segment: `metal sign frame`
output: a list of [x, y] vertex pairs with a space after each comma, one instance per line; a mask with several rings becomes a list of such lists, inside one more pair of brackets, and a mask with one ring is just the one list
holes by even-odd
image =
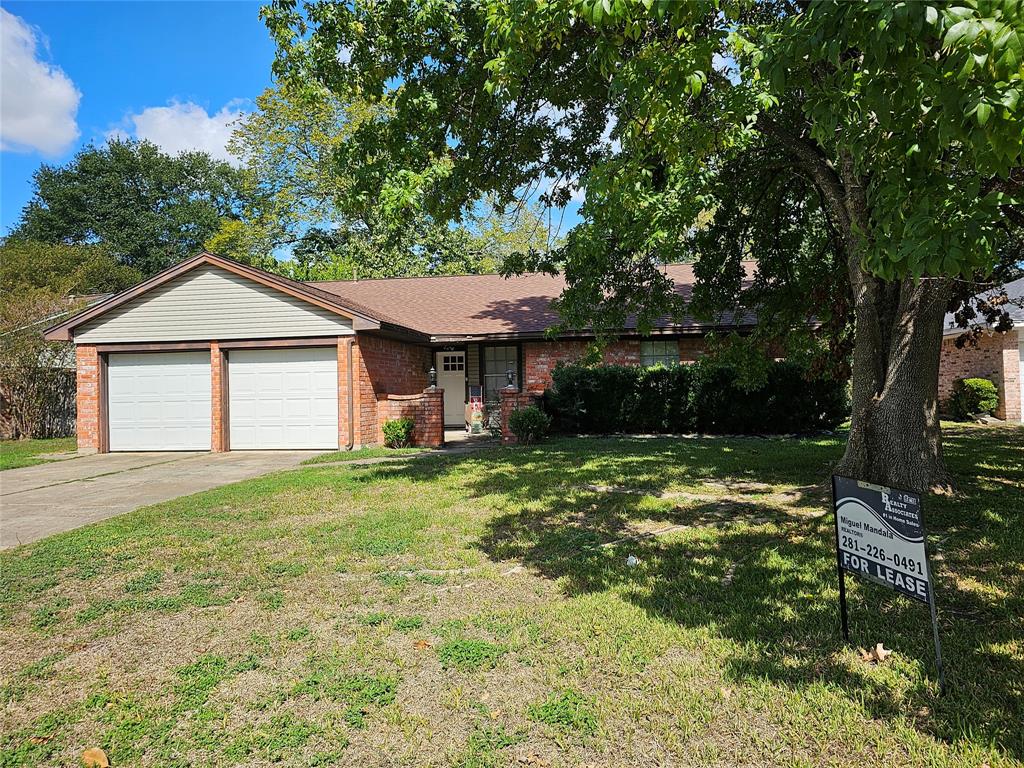
[[[933, 581], [927, 552], [926, 535], [923, 518], [923, 509], [920, 495], [912, 492], [884, 487], [832, 474], [831, 482], [836, 552], [836, 563], [838, 576], [840, 613], [842, 634], [846, 642], [850, 641], [845, 575], [847, 571], [873, 583], [877, 583], [918, 602], [926, 602], [929, 606], [936, 657], [936, 664], [941, 695], [946, 694], [946, 688], [939, 633]], [[915, 499], [923, 553], [923, 578], [927, 586], [927, 600], [906, 589], [857, 569], [845, 567], [843, 563], [843, 551], [850, 552], [841, 545], [840, 530], [839, 501], [837, 489], [837, 479], [856, 484], [860, 489], [887, 494], [896, 494]], [[869, 507], [877, 518], [878, 514], [873, 508]]]

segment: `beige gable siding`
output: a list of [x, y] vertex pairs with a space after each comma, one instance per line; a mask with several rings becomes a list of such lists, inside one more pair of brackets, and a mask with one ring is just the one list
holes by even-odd
[[214, 266], [206, 265], [188, 272], [106, 313], [76, 330], [74, 338], [77, 343], [141, 342], [238, 339], [242, 338], [303, 337], [347, 335], [353, 333], [351, 320], [279, 291]]

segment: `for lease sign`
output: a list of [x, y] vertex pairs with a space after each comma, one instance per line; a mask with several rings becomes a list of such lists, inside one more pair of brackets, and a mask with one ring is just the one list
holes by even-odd
[[919, 495], [834, 476], [836, 533], [840, 568], [890, 587], [913, 599], [928, 603], [930, 599], [929, 571], [927, 565]]

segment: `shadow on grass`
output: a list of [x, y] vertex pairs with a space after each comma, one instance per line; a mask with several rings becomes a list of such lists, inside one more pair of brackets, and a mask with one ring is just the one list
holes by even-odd
[[[1024, 758], [1024, 667], [1021, 663], [1024, 561], [1024, 430], [947, 430], [946, 451], [951, 469], [961, 478], [962, 496], [925, 500], [950, 694], [937, 698], [928, 609], [873, 585], [854, 584], [850, 597], [852, 643], [867, 647], [882, 641], [905, 659], [918, 660], [920, 673], [907, 681], [860, 671], [841, 655], [844, 645], [839, 632], [832, 517], [801, 517], [800, 511], [828, 509], [827, 477], [842, 449], [841, 440], [678, 440], [592, 439], [553, 442], [533, 449], [507, 449], [375, 468], [366, 480], [394, 477], [459, 484], [470, 497], [485, 498], [502, 513], [488, 521], [477, 545], [493, 560], [519, 559], [545, 578], [557, 580], [567, 596], [610, 592], [655, 616], [690, 628], [707, 628], [732, 642], [724, 673], [736, 681], [766, 680], [790, 688], [826, 685], [863, 706], [871, 718], [914, 722], [916, 728], [941, 740], [992, 744], [1017, 758]], [[723, 479], [728, 500], [674, 503], [641, 496], [588, 490], [587, 485], [638, 487], [655, 494]], [[638, 523], [714, 527], [713, 535], [625, 538]], [[758, 482], [795, 488], [782, 511], [769, 505]], [[625, 566], [629, 553], [641, 561], [635, 569]], [[748, 521], [751, 525], [728, 525], [724, 521]]]

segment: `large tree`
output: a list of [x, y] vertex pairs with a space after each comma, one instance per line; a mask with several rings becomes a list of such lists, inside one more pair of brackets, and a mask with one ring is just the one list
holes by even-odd
[[[356, 0], [345, 2], [277, 0], [263, 11], [278, 45], [277, 72], [284, 78], [381, 105], [382, 115], [359, 126], [345, 140], [356, 195], [377, 195], [401, 208], [416, 207], [455, 219], [482, 192], [506, 202], [545, 182], [550, 203], [564, 203], [573, 183], [585, 189], [584, 219], [556, 255], [569, 283], [560, 305], [567, 322], [611, 329], [633, 312], [644, 326], [662, 314], [683, 311], [657, 265], [686, 256], [696, 258], [701, 287], [693, 307], [708, 312], [728, 304], [757, 303], [766, 336], [807, 338], [810, 319], [838, 362], [852, 347], [853, 411], [849, 443], [838, 470], [859, 478], [917, 489], [948, 484], [937, 412], [937, 373], [943, 317], [957, 287], [991, 273], [1001, 244], [1021, 222], [1024, 11], [1018, 1], [963, 0], [957, 4], [868, 0], [859, 3], [733, 0], [476, 0]], [[740, 293], [743, 257], [760, 262], [753, 290]]]
[[209, 250], [253, 262], [274, 252], [291, 258], [263, 265], [301, 279], [334, 279], [496, 271], [505, 256], [516, 250], [547, 250], [548, 229], [531, 208], [500, 210], [487, 199], [480, 201], [462, 224], [455, 227], [420, 208], [397, 218], [388, 214], [387, 202], [378, 195], [361, 195], [354, 191], [352, 169], [362, 167], [362, 159], [348, 153], [350, 138], [360, 125], [387, 117], [386, 108], [360, 99], [341, 99], [324, 89], [308, 84], [304, 88], [273, 87], [258, 96], [255, 109], [238, 123], [228, 148], [243, 162], [247, 205], [240, 220], [226, 220], [220, 230], [206, 242]]
[[149, 141], [113, 140], [102, 146], [87, 146], [64, 166], [42, 165], [33, 176], [34, 192], [10, 238], [20, 240], [72, 245], [100, 244], [123, 264], [147, 276], [196, 253], [226, 219], [236, 218], [240, 214], [241, 174], [235, 167], [200, 152], [187, 152], [171, 157]]

